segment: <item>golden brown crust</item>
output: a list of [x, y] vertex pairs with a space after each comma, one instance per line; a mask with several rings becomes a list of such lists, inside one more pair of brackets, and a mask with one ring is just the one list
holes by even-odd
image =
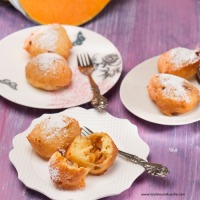
[[80, 167], [76, 164], [72, 164], [70, 161], [68, 161], [66, 157], [62, 156], [59, 152], [55, 152], [52, 156], [49, 161], [49, 169], [50, 177], [57, 188], [62, 189], [73, 190], [77, 189], [81, 189], [85, 187], [85, 178], [89, 171], [89, 168]]
[[188, 81], [180, 77], [168, 74], [155, 74], [151, 79], [148, 85], [148, 92], [151, 99], [155, 102], [162, 113], [169, 116], [173, 115], [182, 114], [187, 112], [193, 109], [198, 103], [200, 99], [199, 93], [198, 89], [194, 86]]
[[67, 62], [64, 58], [59, 55], [52, 53], [43, 53], [31, 59], [27, 64], [25, 69], [26, 77], [29, 83], [33, 86], [37, 88], [38, 88], [51, 91], [52, 90], [56, 90], [64, 87], [69, 85], [72, 79], [72, 72]]
[[52, 154], [58, 150], [66, 150], [69, 146], [76, 136], [80, 135], [81, 130], [78, 122], [74, 119], [60, 114], [61, 115], [51, 115], [43, 120], [38, 124], [37, 124], [27, 137], [28, 140], [32, 146], [35, 152], [43, 158], [45, 159], [49, 159], [52, 155]]
[[68, 150], [66, 155], [68, 159], [72, 162], [78, 163], [78, 165], [85, 167], [90, 168], [90, 174], [99, 175], [105, 173], [105, 172], [114, 162], [116, 158], [118, 151], [118, 150], [115, 144], [109, 135], [105, 133], [101, 132], [102, 133], [94, 133], [87, 137], [79, 136], [75, 138], [75, 139], [70, 146]]
[[157, 65], [158, 65], [158, 69], [160, 73], [164, 73], [176, 75], [186, 79], [190, 79], [195, 76], [199, 68], [200, 61], [200, 57], [196, 52], [195, 50], [191, 50], [184, 48], [182, 48], [178, 47], [180, 48], [175, 48], [164, 53], [159, 57]]
[[33, 31], [25, 41], [24, 46], [24, 48], [30, 55], [32, 57], [36, 56], [42, 53], [56, 53], [64, 57], [64, 58], [68, 58], [68, 57], [70, 53], [70, 49], [72, 48], [72, 44], [65, 29], [60, 25], [58, 24], [49, 24], [38, 28], [37, 30]]

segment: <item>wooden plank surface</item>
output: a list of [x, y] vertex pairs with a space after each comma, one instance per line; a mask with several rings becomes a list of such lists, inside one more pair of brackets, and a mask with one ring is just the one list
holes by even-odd
[[[155, 199], [170, 200], [174, 199], [179, 200], [198, 200], [200, 196], [200, 122], [196, 122], [188, 125], [176, 126], [167, 126], [154, 124], [143, 120], [135, 116], [124, 107], [120, 99], [119, 90], [121, 82], [128, 72], [138, 64], [145, 60], [172, 48], [181, 46], [193, 49], [200, 46], [200, 1], [190, 0], [127, 0], [112, 0], [110, 4], [96, 17], [88, 23], [82, 26], [101, 34], [115, 44], [122, 56], [123, 62], [123, 71], [118, 83], [105, 95], [109, 100], [108, 112], [114, 116], [128, 119], [132, 123], [137, 125], [140, 136], [150, 146], [150, 154], [148, 159], [153, 162], [158, 162], [168, 166], [170, 170], [170, 175], [165, 179], [150, 176], [144, 173], [135, 181], [129, 189], [118, 195], [104, 198], [110, 200], [119, 200], [146, 199], [151, 200]], [[48, 198], [41, 194], [25, 187], [18, 179], [16, 171], [10, 162], [8, 156], [9, 152], [12, 148], [12, 140], [15, 135], [25, 130], [34, 118], [38, 117], [44, 113], [57, 112], [61, 110], [47, 110], [30, 108], [18, 105], [0, 97], [0, 198], [6, 200], [42, 200]], [[0, 7], [0, 39], [18, 30], [28, 27], [35, 26], [36, 24], [28, 20], [11, 6]], [[91, 108], [90, 103], [81, 106], [85, 108]]]

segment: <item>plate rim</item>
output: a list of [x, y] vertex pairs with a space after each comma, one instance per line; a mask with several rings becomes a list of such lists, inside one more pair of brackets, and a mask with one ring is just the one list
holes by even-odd
[[[120, 89], [119, 94], [120, 92], [120, 98], [122, 103], [129, 112], [143, 120], [156, 124], [163, 125], [171, 126], [176, 125], [183, 125], [190, 124], [196, 122], [200, 120], [200, 117], [191, 120], [187, 120], [187, 122], [176, 122], [176, 120], [171, 120], [171, 121], [163, 123], [162, 121], [155, 120], [152, 118], [143, 117], [143, 116], [139, 114], [134, 112], [130, 107], [131, 106], [128, 106], [124, 97], [123, 92], [126, 82], [132, 74], [136, 70], [139, 68], [143, 67], [144, 64], [149, 62], [150, 60], [154, 60], [156, 61], [159, 57], [161, 55], [157, 55], [147, 59], [145, 61], [141, 62], [131, 69], [125, 76], [122, 81], [120, 85]], [[172, 116], [166, 116], [162, 114], [160, 113], [161, 116], [165, 116], [165, 117], [173, 119], [170, 117]], [[150, 79], [152, 77], [149, 77], [149, 81]], [[150, 101], [152, 100], [150, 99], [149, 99]], [[156, 104], [155, 106], [157, 107]], [[157, 73], [159, 73], [158, 71]], [[188, 114], [187, 112], [186, 114]]]
[[[10, 161], [13, 165], [17, 171], [18, 179], [22, 182], [29, 188], [33, 189], [36, 191], [41, 193], [50, 198], [52, 198], [52, 196], [45, 191], [41, 191], [39, 187], [39, 190], [34, 184], [28, 183], [26, 182], [26, 178], [19, 169], [24, 170], [20, 168], [20, 164], [17, 163], [16, 153], [17, 149], [17, 146], [16, 141], [20, 139], [24, 139], [25, 138], [27, 134], [26, 132], [33, 128], [30, 126], [34, 126], [35, 122], [36, 124], [40, 118], [46, 114], [44, 114], [39, 117], [34, 119], [31, 123], [31, 124], [26, 130], [21, 133], [17, 134], [13, 139], [12, 144], [13, 146], [9, 153], [9, 157]], [[122, 123], [129, 123], [129, 126], [133, 126], [136, 131], [134, 137], [139, 140], [140, 144], [144, 148], [143, 151], [143, 158], [147, 160], [147, 158], [150, 153], [150, 149], [148, 145], [140, 136], [138, 132], [137, 126], [133, 124], [128, 120], [127, 119], [119, 118], [113, 116], [107, 112], [105, 112], [105, 117], [110, 119], [113, 120], [121, 120], [125, 121]], [[134, 179], [127, 181], [131, 182], [124, 187], [120, 186], [121, 189], [118, 191], [112, 191], [106, 194], [101, 194], [101, 196], [90, 197], [89, 195], [88, 200], [91, 199], [101, 198], [111, 196], [117, 195], [128, 189], [134, 182], [144, 171], [144, 170], [141, 166], [140, 173], [137, 174], [136, 178], [132, 178]], [[71, 112], [79, 112], [83, 111], [84, 112], [88, 112], [88, 115], [97, 113], [98, 114], [96, 110], [92, 108], [93, 109], [87, 109], [89, 110], [79, 107], [73, 107], [75, 108], [70, 108], [63, 111], [57, 113], [53, 113], [53, 114], [64, 113], [69, 113], [68, 110], [71, 110]], [[55, 196], [53, 198], [56, 199], [60, 200], [59, 196], [57, 199]], [[132, 168], [133, 163], [130, 163], [131, 167]], [[47, 115], [52, 115], [48, 113]], [[103, 116], [99, 116], [97, 117], [101, 117]], [[121, 159], [123, 158], [118, 158]], [[86, 187], [87, 189], [87, 184]]]

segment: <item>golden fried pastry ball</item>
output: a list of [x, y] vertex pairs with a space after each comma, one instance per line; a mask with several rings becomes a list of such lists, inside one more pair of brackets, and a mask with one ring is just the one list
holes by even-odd
[[101, 132], [102, 133], [94, 133], [87, 137], [81, 136], [76, 137], [68, 149], [66, 155], [69, 160], [76, 163], [80, 166], [87, 167], [85, 168], [90, 168], [90, 174], [98, 175], [102, 174], [112, 165], [115, 160], [118, 153], [118, 150], [115, 144], [109, 135], [105, 133]]
[[53, 53], [43, 53], [31, 59], [30, 60], [27, 64], [25, 69], [26, 77], [29, 83], [34, 87], [50, 91], [57, 90], [64, 87], [69, 85], [72, 79], [72, 71], [68, 65], [67, 61], [61, 56], [57, 54]]
[[177, 76], [168, 74], [155, 74], [151, 79], [148, 85], [148, 92], [151, 99], [155, 102], [162, 113], [169, 116], [174, 115], [182, 114], [187, 112], [193, 109], [198, 103], [200, 99], [199, 93], [198, 89], [194, 86], [188, 81], [187, 80]]
[[31, 57], [33, 57], [42, 53], [56, 53], [64, 57], [64, 58], [68, 58], [72, 44], [65, 29], [60, 25], [58, 24], [50, 24], [39, 27], [37, 30], [33, 31], [25, 41], [24, 45], [24, 49], [29, 53]]
[[32, 146], [33, 150], [43, 158], [45, 159], [49, 159], [52, 155], [54, 153], [58, 150], [66, 150], [72, 142], [76, 136], [80, 135], [81, 131], [78, 121], [72, 118], [66, 116], [62, 114], [52, 114], [54, 115], [50, 115], [44, 119], [38, 124], [37, 124], [27, 137], [28, 140]]
[[170, 50], [164, 53], [159, 57], [158, 62], [158, 69], [160, 73], [164, 73], [176, 75], [186, 79], [190, 79], [190, 78], [194, 77], [198, 70], [200, 62], [200, 56], [198, 50], [192, 50], [185, 48], [179, 47]]
[[71, 162], [67, 160], [68, 159], [60, 154], [62, 153], [56, 152], [51, 156], [51, 157], [49, 161], [49, 169], [50, 177], [53, 182], [57, 188], [62, 189], [71, 190], [80, 189], [85, 187], [85, 177], [88, 173], [89, 172], [89, 168], [80, 167], [75, 163], [72, 164]]

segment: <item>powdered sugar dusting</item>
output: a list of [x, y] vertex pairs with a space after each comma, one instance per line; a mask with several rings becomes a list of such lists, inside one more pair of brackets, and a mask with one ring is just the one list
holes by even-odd
[[172, 62], [175, 66], [175, 67], [179, 68], [182, 67], [183, 64], [192, 64], [196, 62], [200, 59], [200, 57], [197, 55], [195, 50], [191, 50], [186, 48], [178, 47], [179, 48], [175, 48], [171, 50], [170, 50], [169, 54]]
[[49, 51], [53, 51], [53, 53], [56, 49], [56, 44], [58, 40], [58, 34], [57, 30], [54, 29], [53, 26], [49, 25], [45, 25], [47, 26], [44, 26], [37, 30], [36, 35], [38, 35], [38, 40], [36, 42], [37, 46], [38, 46], [43, 49], [45, 49]]
[[60, 115], [52, 115], [50, 116], [46, 119], [40, 123], [40, 126], [41, 130], [47, 135], [45, 135], [47, 139], [50, 139], [59, 134], [61, 134], [61, 131], [59, 130], [62, 130], [62, 134], [67, 134], [67, 130], [65, 129], [69, 124], [69, 119], [64, 115], [58, 114]]
[[47, 71], [51, 70], [51, 73], [55, 74], [56, 73], [56, 69], [60, 63], [61, 62], [65, 63], [64, 57], [63, 59], [61, 56], [54, 53], [44, 53], [39, 55], [36, 57], [32, 59], [34, 59], [33, 61], [35, 65], [39, 67], [39, 69], [43, 71], [44, 72], [49, 72]]
[[180, 101], [190, 102], [190, 99], [186, 89], [184, 88], [184, 84], [185, 80], [184, 79], [173, 75], [165, 74], [160, 74], [159, 76], [159, 80], [164, 87], [162, 91], [163, 91], [163, 95], [168, 98], [171, 99], [175, 100]]
[[52, 180], [58, 182], [56, 181], [60, 181], [60, 177], [59, 170], [57, 168], [53, 168], [50, 166], [49, 165], [49, 170], [50, 176]]

